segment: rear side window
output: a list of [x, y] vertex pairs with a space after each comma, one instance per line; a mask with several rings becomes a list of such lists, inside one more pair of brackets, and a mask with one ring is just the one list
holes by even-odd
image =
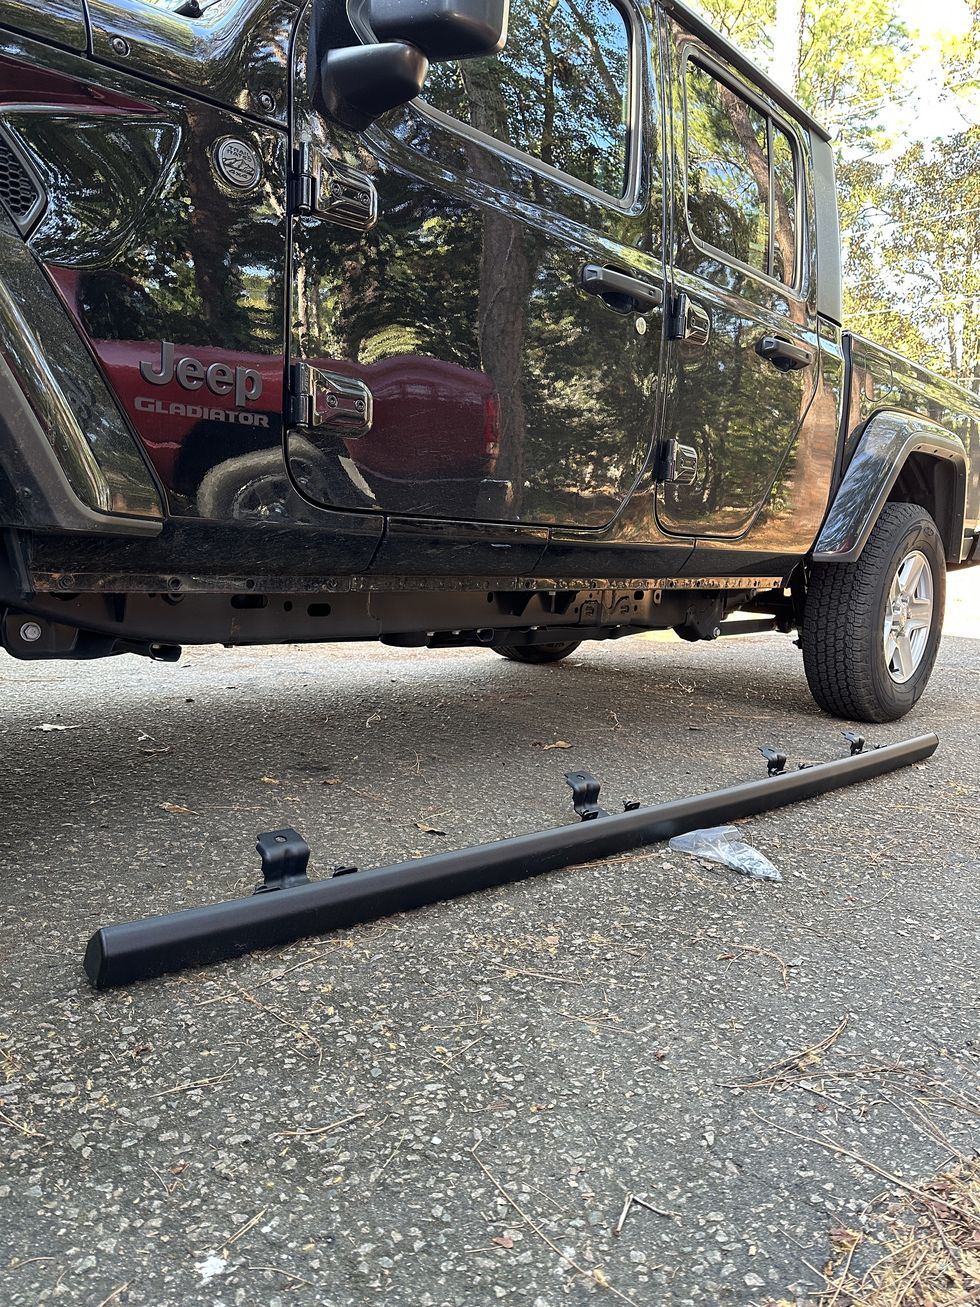
[[796, 153], [788, 136], [778, 124], [772, 123], [773, 202], [774, 276], [788, 285], [794, 284], [796, 276], [798, 181], [797, 174]]
[[789, 136], [772, 117], [699, 64], [688, 61], [686, 79], [686, 202], [690, 229], [699, 242], [790, 286], [796, 280], [798, 231], [798, 168], [796, 151]]
[[618, 199], [627, 187], [630, 85], [630, 36], [625, 16], [608, 0], [518, 0], [511, 8], [508, 41], [500, 56], [431, 67], [424, 99], [438, 110]]

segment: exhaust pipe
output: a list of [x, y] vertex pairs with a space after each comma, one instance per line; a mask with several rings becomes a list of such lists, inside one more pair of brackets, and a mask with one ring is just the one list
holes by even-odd
[[113, 987], [283, 944], [437, 902], [669, 840], [674, 836], [770, 811], [886, 774], [931, 758], [940, 740], [932, 734], [896, 744], [854, 753], [849, 758], [790, 771], [780, 770], [768, 778], [652, 807], [629, 806], [622, 814], [609, 815], [597, 806], [598, 783], [583, 773], [570, 773], [569, 782], [578, 796], [583, 780], [591, 783], [584, 801], [575, 804], [583, 822], [364, 871], [341, 867], [329, 878], [311, 882], [305, 877], [309, 848], [295, 831], [272, 832], [259, 837], [265, 882], [255, 895], [99, 929], [89, 942], [83, 962], [88, 978], [97, 989]]

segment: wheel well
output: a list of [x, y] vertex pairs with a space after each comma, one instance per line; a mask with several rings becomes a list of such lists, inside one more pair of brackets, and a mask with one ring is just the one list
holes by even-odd
[[238, 456], [258, 451], [270, 446], [270, 430], [262, 427], [222, 427], [221, 444], [215, 441], [213, 422], [199, 422], [189, 433], [183, 443], [176, 460], [174, 474], [174, 489], [192, 498], [197, 494], [204, 476], [216, 465]]
[[909, 455], [888, 497], [888, 502], [901, 502], [917, 504], [928, 512], [936, 523], [944, 543], [947, 559], [959, 563], [962, 541], [959, 534], [959, 514], [957, 510], [957, 497], [958, 485], [957, 468], [951, 460], [936, 457], [930, 454], [918, 452]]

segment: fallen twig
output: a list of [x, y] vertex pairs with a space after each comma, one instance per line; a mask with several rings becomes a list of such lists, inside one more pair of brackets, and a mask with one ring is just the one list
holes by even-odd
[[579, 1274], [598, 1286], [608, 1289], [614, 1296], [634, 1307], [638, 1307], [634, 1301], [610, 1284], [598, 1267], [588, 1270], [583, 1267], [568, 1254], [561, 1250], [520, 1206], [507, 1190], [500, 1183], [476, 1153], [479, 1145], [475, 1145], [470, 1151], [475, 1161], [487, 1178], [511, 1207], [517, 1212], [528, 1227], [560, 1258]]
[[222, 1082], [230, 1074], [234, 1067], [230, 1067], [220, 1075], [191, 1082], [183, 1082], [175, 1086], [148, 1094], [147, 1098], [155, 1098], [177, 1093], [185, 1092]]
[[99, 1307], [106, 1307], [116, 1299], [130, 1286], [128, 1281], [115, 1289], [96, 1306]]
[[294, 1031], [303, 1038], [309, 1041], [316, 1048], [318, 1065], [322, 1061], [323, 1051], [321, 1042], [314, 1036], [297, 1023], [261, 1001], [243, 987], [232, 982], [234, 988], [242, 998], [270, 1016], [284, 1026]]
[[266, 1206], [257, 1213], [222, 1245], [222, 1251], [226, 1250], [257, 1225], [260, 1220], [268, 1208]]
[[681, 1214], [675, 1211], [663, 1209], [656, 1206], [643, 1196], [637, 1195], [633, 1195], [633, 1202], [660, 1216], [666, 1218], [672, 1218], [681, 1219]]
[[12, 1128], [17, 1130], [29, 1137], [34, 1138], [44, 1138], [44, 1135], [21, 1122], [17, 1121], [0, 1111], [0, 1121]]
[[786, 1074], [793, 1071], [804, 1075], [838, 1040], [847, 1028], [850, 1016], [846, 1013], [836, 1028], [827, 1036], [813, 1045], [797, 1053], [792, 1054], [762, 1069], [755, 1080], [744, 1082], [725, 1083], [722, 1087], [745, 1089], [765, 1087], [772, 1087], [782, 1082], [791, 1083], [792, 1078]]
[[612, 1229], [611, 1233], [615, 1237], [619, 1237], [621, 1234], [634, 1199], [632, 1194], [627, 1194], [619, 1217]]
[[330, 1133], [367, 1115], [366, 1111], [362, 1111], [323, 1126], [283, 1131], [277, 1133], [276, 1137], [280, 1138], [301, 1137], [315, 1137]]
[[636, 1031], [622, 1026], [620, 1018], [612, 1017], [586, 1017], [556, 1009], [544, 1009], [556, 1015], [585, 1024], [594, 1028], [597, 1034], [599, 1027], [606, 1027], [620, 1034], [635, 1035]]
[[306, 1285], [312, 1287], [317, 1287], [316, 1283], [302, 1277], [294, 1273], [278, 1267], [255, 1264], [249, 1264], [247, 1269], [251, 1271], [266, 1271], [281, 1275], [288, 1278], [291, 1283]]
[[926, 1206], [938, 1201], [944, 1206], [955, 1212], [968, 1222], [975, 1220], [975, 1216], [945, 1198], [937, 1200], [931, 1197], [922, 1189], [905, 1181], [868, 1159], [840, 1144], [813, 1136], [806, 1135], [768, 1120], [750, 1108], [750, 1113], [763, 1124], [802, 1141], [819, 1147], [838, 1156], [846, 1157], [917, 1199]]
[[784, 960], [775, 952], [758, 946], [746, 945], [733, 945], [729, 948], [737, 951], [720, 954], [717, 960], [735, 961], [737, 953], [750, 953], [773, 960], [780, 966], [783, 987], [788, 989], [788, 967]]
[[371, 1178], [370, 1183], [375, 1184], [388, 1166], [401, 1149], [409, 1133], [406, 1129], [400, 1137], [398, 1142], [382, 1165]]

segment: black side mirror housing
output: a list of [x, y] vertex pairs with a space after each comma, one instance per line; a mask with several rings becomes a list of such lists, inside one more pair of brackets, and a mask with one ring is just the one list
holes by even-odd
[[361, 131], [389, 110], [409, 101], [421, 93], [430, 63], [419, 47], [404, 42], [385, 42], [378, 44], [343, 47], [329, 50], [323, 59], [320, 70], [320, 108], [332, 119], [350, 130]]
[[[510, 0], [362, 0], [360, 20], [378, 40], [373, 43], [332, 45], [322, 54], [324, 40], [322, 34], [312, 50], [313, 92], [318, 109], [336, 123], [359, 132], [385, 113], [421, 94], [430, 63], [488, 56], [499, 52], [506, 42]], [[344, 14], [343, 27], [337, 20], [344, 11], [341, 0], [317, 0], [314, 31], [321, 34], [346, 28], [348, 41], [360, 34]]]
[[433, 62], [481, 57], [498, 53], [506, 43], [510, 0], [367, 0], [367, 21], [379, 41], [403, 41], [416, 45]]

